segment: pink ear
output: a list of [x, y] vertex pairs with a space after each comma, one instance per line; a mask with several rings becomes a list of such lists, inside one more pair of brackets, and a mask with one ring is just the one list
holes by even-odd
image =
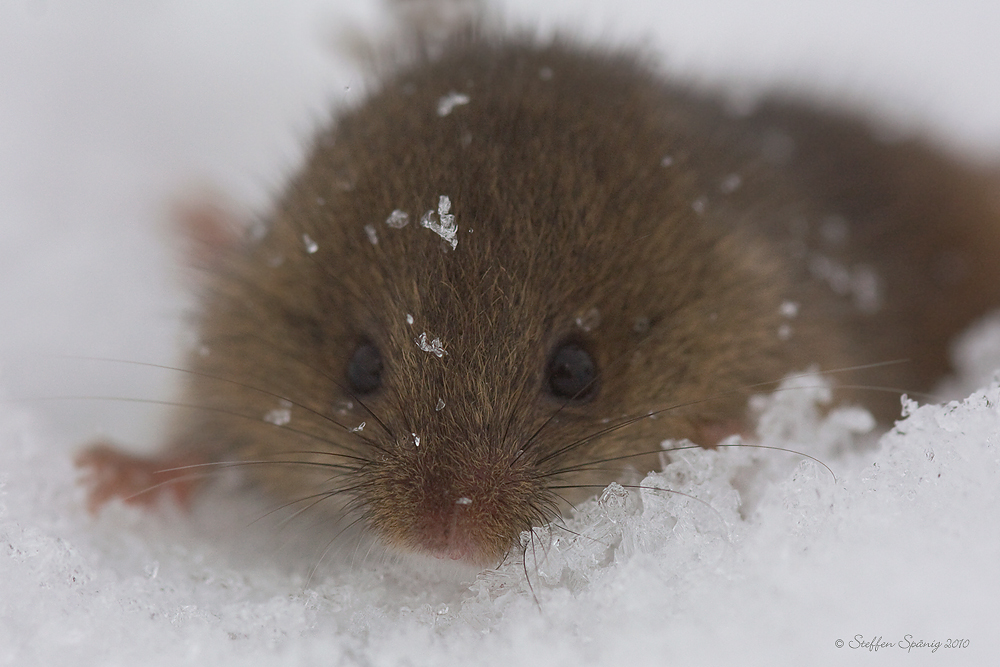
[[236, 206], [222, 195], [203, 193], [192, 197], [175, 201], [172, 207], [172, 217], [184, 247], [185, 259], [192, 265], [199, 268], [210, 269], [219, 265], [228, 254], [240, 246], [245, 237], [245, 224], [236, 211]]

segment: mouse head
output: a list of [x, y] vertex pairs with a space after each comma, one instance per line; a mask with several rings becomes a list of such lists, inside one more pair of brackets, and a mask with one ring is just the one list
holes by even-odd
[[[514, 45], [468, 47], [401, 73], [317, 138], [316, 148], [277, 206], [267, 235], [221, 261], [204, 304], [202, 336], [211, 353], [194, 361], [205, 373], [238, 380], [223, 387], [195, 379], [199, 400], [219, 407], [199, 431], [233, 443], [226, 455], [250, 458], [280, 452], [331, 465], [330, 472], [262, 466], [263, 482], [289, 496], [328, 492], [323, 502], [353, 511], [386, 545], [482, 565], [495, 563], [529, 530], [634, 468], [643, 473], [657, 465], [656, 447], [663, 438], [697, 438], [702, 427], [740, 418], [745, 397], [725, 393], [778, 371], [777, 331], [784, 279], [766, 250], [706, 217], [697, 205], [702, 176], [694, 158], [699, 117], [631, 57], [583, 54], [565, 46]], [[229, 411], [269, 414], [277, 397], [287, 397], [292, 415], [280, 425], [224, 416]], [[633, 419], [664, 408], [700, 401], [647, 419]], [[749, 368], [745, 358], [775, 360]]]

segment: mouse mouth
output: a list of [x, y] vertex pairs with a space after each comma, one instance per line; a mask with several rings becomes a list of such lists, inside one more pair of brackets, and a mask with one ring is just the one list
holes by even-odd
[[478, 503], [473, 497], [460, 496], [452, 501], [450, 508], [433, 509], [422, 516], [412, 526], [407, 541], [407, 547], [437, 558], [458, 561], [479, 566], [486, 566], [498, 563], [516, 543], [521, 531], [504, 521], [514, 517], [497, 517], [498, 503]]
[[554, 512], [545, 510], [551, 503], [545, 501], [545, 491], [537, 481], [513, 468], [508, 460], [505, 465], [495, 461], [482, 465], [471, 465], [465, 460], [459, 468], [438, 463], [401, 467], [402, 475], [379, 479], [374, 486], [379, 487], [368, 504], [369, 524], [387, 544], [402, 551], [422, 554], [482, 567], [497, 565], [519, 542], [521, 533], [550, 520]]
[[449, 512], [434, 512], [423, 521], [414, 526], [411, 539], [419, 551], [433, 556], [437, 558], [464, 562], [479, 565], [484, 565], [496, 560], [500, 551], [506, 552], [505, 544], [509, 539], [496, 539], [502, 537], [497, 535], [487, 535], [484, 527], [490, 524], [489, 518], [482, 517], [482, 512], [471, 506], [476, 503], [472, 498], [462, 496], [454, 500], [454, 508]]

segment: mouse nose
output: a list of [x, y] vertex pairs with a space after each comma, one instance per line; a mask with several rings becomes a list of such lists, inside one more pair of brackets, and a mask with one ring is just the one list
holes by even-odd
[[504, 498], [494, 490], [482, 489], [480, 493], [467, 490], [460, 493], [447, 492], [425, 498], [425, 502], [416, 507], [411, 528], [411, 538], [418, 550], [441, 559], [463, 561], [478, 565], [492, 564], [500, 560], [516, 539], [520, 531], [511, 527], [509, 513]]
[[488, 556], [484, 552], [482, 541], [484, 536], [475, 529], [483, 524], [482, 517], [478, 516], [479, 508], [474, 508], [475, 501], [467, 496], [461, 496], [455, 499], [449, 516], [442, 517], [443, 520], [430, 523], [420, 530], [425, 550], [437, 558], [478, 563]]
[[403, 550], [481, 566], [495, 565], [517, 544], [521, 533], [544, 521], [543, 513], [537, 508], [544, 507], [544, 489], [517, 456], [498, 453], [495, 448], [484, 447], [480, 452], [464, 448], [460, 460], [454, 460], [457, 446], [446, 446], [433, 453], [428, 450], [407, 460], [405, 465], [394, 466], [394, 479], [382, 478], [378, 492], [371, 495], [369, 517], [370, 525], [387, 543]]

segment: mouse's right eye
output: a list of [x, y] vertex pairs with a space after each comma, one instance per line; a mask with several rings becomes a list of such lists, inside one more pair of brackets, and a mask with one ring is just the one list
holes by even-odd
[[379, 348], [372, 343], [367, 341], [360, 343], [353, 353], [347, 367], [347, 376], [351, 390], [357, 394], [369, 394], [381, 387], [383, 364]]
[[597, 370], [594, 360], [587, 350], [577, 343], [567, 342], [562, 344], [555, 350], [548, 363], [547, 369], [549, 390], [555, 397], [572, 401], [584, 402], [593, 398], [597, 390]]

